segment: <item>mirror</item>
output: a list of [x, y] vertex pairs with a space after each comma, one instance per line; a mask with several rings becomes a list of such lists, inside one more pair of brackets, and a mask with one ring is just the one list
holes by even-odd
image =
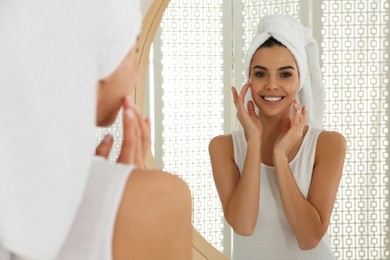
[[[388, 237], [389, 224], [388, 143], [388, 50], [389, 40], [388, 23], [383, 22], [389, 19], [389, 6], [383, 1], [351, 4], [347, 1], [342, 2], [322, 0], [317, 2], [301, 1], [286, 1], [280, 4], [270, 0], [256, 3], [252, 1], [171, 1], [178, 8], [168, 9], [168, 19], [163, 21], [161, 32], [157, 28], [165, 10], [170, 3], [162, 0], [151, 3], [159, 15], [149, 19], [155, 28], [145, 32], [145, 42], [157, 41], [162, 37], [165, 42], [155, 42], [154, 50], [145, 49], [144, 60], [140, 59], [140, 67], [147, 67], [149, 54], [153, 54], [151, 62], [154, 71], [170, 71], [171, 75], [156, 75], [157, 82], [150, 82], [155, 92], [155, 114], [156, 131], [165, 136], [156, 137], [155, 158], [151, 156], [146, 167], [165, 167], [168, 171], [180, 174], [189, 172], [196, 176], [192, 181], [185, 174], [183, 178], [189, 182], [194, 182], [190, 187], [194, 196], [194, 226], [199, 225], [201, 219], [210, 224], [195, 229], [214, 230], [215, 224], [220, 231], [217, 240], [221, 242], [224, 248], [229, 248], [229, 233], [216, 223], [223, 223], [223, 216], [211, 212], [219, 212], [218, 205], [212, 201], [208, 204], [208, 199], [215, 195], [210, 187], [213, 185], [209, 168], [197, 168], [196, 164], [184, 164], [180, 160], [207, 161], [207, 157], [198, 155], [200, 150], [207, 153], [208, 138], [221, 133], [228, 133], [235, 128], [235, 113], [231, 107], [229, 88], [231, 84], [239, 86], [243, 81], [241, 61], [243, 53], [250, 41], [260, 16], [271, 13], [286, 13], [300, 18], [303, 23], [311, 28], [316, 39], [321, 43], [324, 81], [327, 94], [325, 128], [343, 133], [348, 143], [348, 150], [343, 177], [329, 230], [336, 256], [341, 257], [347, 254], [384, 256], [389, 255], [388, 245], [379, 238]], [[136, 102], [147, 108], [148, 88], [143, 88], [145, 81], [139, 84], [136, 91]], [[164, 157], [169, 159], [186, 168], [178, 168], [168, 162], [163, 162]], [[201, 128], [207, 138], [201, 139], [197, 137]], [[194, 146], [184, 141], [196, 137]], [[204, 231], [206, 239], [210, 241], [214, 236]], [[370, 246], [363, 248], [359, 245], [359, 240]], [[200, 32], [193, 38], [187, 35], [192, 32]], [[189, 155], [182, 152], [181, 148], [189, 150]], [[208, 103], [215, 103], [224, 100], [215, 107]], [[165, 90], [156, 90], [158, 86], [163, 86]], [[214, 126], [209, 134], [207, 126]], [[179, 136], [177, 132], [184, 132], [184, 137]], [[183, 55], [194, 52], [200, 55]], [[196, 102], [204, 105], [199, 109]], [[162, 139], [178, 141], [171, 143]], [[219, 255], [207, 259], [218, 259]], [[234, 19], [228, 17], [234, 12]], [[182, 131], [176, 130], [187, 125]], [[206, 198], [204, 203], [198, 198]], [[219, 115], [214, 118], [210, 114]], [[216, 73], [210, 68], [216, 68]], [[191, 115], [189, 119], [184, 115]]]
[[[134, 98], [135, 96], [135, 102], [140, 108], [145, 108], [145, 82], [146, 78], [145, 75], [149, 61], [150, 47], [163, 14], [169, 2], [164, 0], [154, 0], [145, 16], [142, 30], [139, 36], [140, 50], [139, 57], [140, 80], [135, 89]], [[204, 239], [202, 235], [193, 228], [193, 259], [227, 259], [223, 255]], [[154, 156], [150, 155], [147, 161], [146, 168], [153, 168], [157, 166]]]

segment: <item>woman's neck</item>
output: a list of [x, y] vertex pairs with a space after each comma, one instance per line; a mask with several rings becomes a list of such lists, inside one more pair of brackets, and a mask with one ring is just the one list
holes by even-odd
[[280, 134], [284, 123], [288, 115], [288, 114], [284, 115], [270, 117], [260, 116], [260, 118], [262, 125], [262, 138], [261, 159], [262, 163], [268, 165], [273, 166], [273, 148], [276, 140]]
[[288, 115], [284, 115], [282, 116], [277, 116], [269, 117], [261, 116], [259, 117], [261, 121], [262, 125], [262, 139], [265, 140], [269, 139], [274, 140], [275, 140], [280, 133], [283, 126], [283, 124], [286, 119]]
[[[284, 127], [285, 121], [288, 116], [288, 114], [282, 116], [276, 117], [265, 117], [261, 116], [259, 117], [262, 123], [262, 135], [261, 158], [261, 162], [266, 165], [273, 166], [273, 148], [276, 141], [281, 132]], [[303, 131], [301, 139], [289, 154], [289, 161], [293, 159], [296, 155], [299, 149], [308, 128], [306, 125]]]

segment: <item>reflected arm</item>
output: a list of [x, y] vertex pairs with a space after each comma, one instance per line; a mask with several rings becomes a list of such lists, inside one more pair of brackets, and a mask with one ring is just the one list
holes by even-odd
[[241, 177], [237, 166], [234, 161], [233, 143], [231, 135], [215, 137], [210, 143], [209, 148], [214, 179], [216, 186], [223, 208], [225, 217], [227, 221], [232, 227], [237, 234], [245, 236], [251, 235], [256, 225], [258, 215], [260, 194], [260, 174], [259, 170], [260, 160], [260, 140], [256, 143], [248, 142], [248, 149], [243, 171]]
[[327, 230], [341, 177], [346, 148], [345, 139], [340, 134], [333, 132], [322, 132], [318, 140], [315, 159], [315, 163], [309, 193], [306, 199], [299, 189], [294, 179], [286, 156], [274, 155], [274, 161], [281, 198], [285, 214], [297, 240], [299, 246], [302, 250], [306, 250], [314, 248], [322, 238]]

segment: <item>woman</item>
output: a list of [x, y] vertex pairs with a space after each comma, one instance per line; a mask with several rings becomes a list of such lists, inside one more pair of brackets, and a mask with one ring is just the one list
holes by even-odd
[[[315, 41], [309, 34], [308, 30], [292, 17], [279, 15], [271, 15], [263, 18], [259, 24], [258, 31], [249, 48], [245, 60], [245, 67], [248, 80], [241, 90], [239, 94], [232, 88], [234, 102], [237, 109], [237, 117], [243, 129], [229, 135], [217, 136], [210, 143], [209, 147], [214, 179], [227, 221], [234, 230], [233, 251], [233, 259], [334, 259], [326, 233], [342, 173], [346, 147], [345, 140], [340, 133], [322, 130], [323, 102], [323, 94], [317, 46]], [[245, 108], [245, 99], [249, 100]]]
[[[137, 81], [136, 45], [135, 40], [140, 28], [141, 18], [138, 0], [94, 1], [57, 1], [45, 0], [35, 3], [17, 0], [3, 2], [0, 11], [0, 71], [0, 116], [1, 120], [0, 185], [0, 256], [1, 260], [62, 259], [82, 260], [137, 259], [191, 259], [191, 200], [187, 185], [177, 177], [158, 170], [144, 171], [143, 166], [150, 143], [150, 125], [127, 97]], [[111, 125], [122, 106], [124, 110], [124, 140], [117, 163], [113, 164], [106, 160], [113, 141], [108, 135], [99, 146], [94, 157], [95, 126]]]

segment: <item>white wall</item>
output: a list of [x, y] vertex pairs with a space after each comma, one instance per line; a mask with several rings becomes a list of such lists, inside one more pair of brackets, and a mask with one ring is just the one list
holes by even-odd
[[153, 1], [154, 0], [140, 0], [141, 6], [141, 10], [143, 15], [145, 15], [150, 6]]

